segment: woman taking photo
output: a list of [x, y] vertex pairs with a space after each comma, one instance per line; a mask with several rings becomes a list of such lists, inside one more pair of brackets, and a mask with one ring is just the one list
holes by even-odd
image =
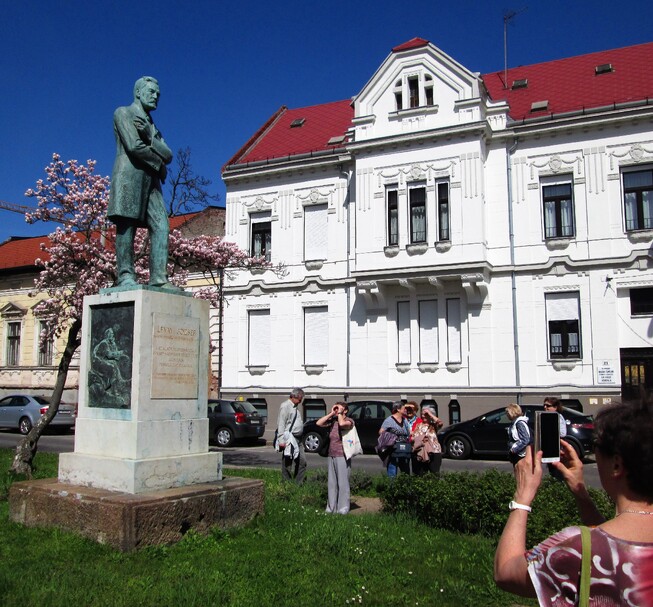
[[601, 484], [615, 504], [617, 512], [611, 520], [605, 521], [592, 502], [583, 480], [583, 465], [570, 445], [562, 440], [561, 461], [554, 463], [575, 498], [584, 525], [597, 525], [588, 532], [592, 546], [583, 548], [581, 527], [569, 527], [554, 535], [526, 553], [525, 539], [528, 515], [542, 478], [542, 453], [538, 452], [533, 459], [530, 447], [524, 459], [515, 466], [516, 488], [508, 519], [495, 554], [494, 574], [497, 584], [505, 590], [523, 596], [537, 597], [541, 606], [579, 605], [582, 554], [590, 555], [589, 605], [598, 607], [627, 605], [653, 607], [653, 440], [653, 407], [648, 403], [612, 405], [600, 411], [595, 420], [595, 455]]
[[328, 500], [326, 509], [327, 513], [347, 514], [350, 509], [350, 482], [351, 460], [345, 457], [343, 448], [342, 435], [354, 426], [354, 420], [347, 417], [348, 405], [343, 402], [338, 402], [333, 406], [332, 411], [318, 420], [316, 424], [321, 427], [329, 428], [328, 471]]
[[444, 423], [436, 415], [434, 406], [424, 406], [421, 412], [421, 416], [413, 429], [411, 436], [413, 441], [414, 469], [415, 474], [419, 475], [429, 472], [436, 475], [439, 474], [442, 462], [442, 449], [437, 437], [437, 432], [443, 427]]

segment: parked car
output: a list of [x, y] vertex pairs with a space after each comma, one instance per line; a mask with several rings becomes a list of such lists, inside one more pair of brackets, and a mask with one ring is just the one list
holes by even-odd
[[[348, 416], [355, 420], [355, 425], [364, 450], [371, 450], [376, 446], [380, 428], [383, 422], [391, 413], [392, 401], [363, 400], [348, 402], [349, 409]], [[318, 452], [323, 443], [327, 438], [327, 432], [325, 428], [317, 426], [316, 420], [306, 421], [303, 430], [303, 441], [306, 452]]]
[[[508, 430], [510, 423], [503, 407], [469, 420], [453, 424], [445, 428], [438, 433], [438, 437], [446, 455], [453, 459], [466, 459], [473, 455], [481, 454], [492, 455], [504, 455], [507, 459], [508, 449]], [[567, 424], [567, 435], [564, 439], [571, 444], [582, 459], [592, 451], [593, 433], [593, 416], [580, 413], [564, 406], [562, 412]], [[542, 405], [521, 405], [522, 410], [528, 419], [531, 434], [534, 430], [535, 411], [543, 411]]]
[[236, 401], [217, 399], [209, 399], [208, 404], [209, 436], [219, 447], [230, 447], [237, 439], [259, 439], [265, 431], [266, 418], [262, 417], [254, 406], [249, 401]]
[[[24, 435], [28, 434], [39, 418], [47, 412], [50, 404], [50, 397], [21, 394], [13, 394], [0, 399], [0, 427], [16, 428]], [[63, 402], [59, 404], [58, 412], [50, 422], [50, 426], [67, 430], [75, 425], [76, 413], [76, 405]]]

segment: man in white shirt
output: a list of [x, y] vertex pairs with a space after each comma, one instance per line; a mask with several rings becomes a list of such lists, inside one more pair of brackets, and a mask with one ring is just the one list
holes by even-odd
[[303, 432], [303, 420], [298, 407], [304, 398], [304, 391], [300, 388], [294, 388], [290, 394], [289, 398], [281, 404], [277, 422], [278, 447], [282, 450], [282, 480], [287, 481], [295, 480], [297, 485], [301, 485], [305, 479], [307, 464], [303, 444], [301, 440]]

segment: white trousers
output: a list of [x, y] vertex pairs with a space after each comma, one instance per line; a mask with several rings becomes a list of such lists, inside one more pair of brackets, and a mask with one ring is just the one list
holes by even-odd
[[328, 456], [328, 501], [326, 509], [327, 513], [347, 514], [350, 509], [350, 482], [351, 460], [347, 460], [344, 456], [338, 457], [334, 457]]

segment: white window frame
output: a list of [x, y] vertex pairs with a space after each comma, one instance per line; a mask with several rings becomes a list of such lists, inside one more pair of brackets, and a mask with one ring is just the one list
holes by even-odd
[[[264, 256], [267, 261], [271, 261], [272, 237], [272, 224], [271, 211], [261, 211], [259, 212], [253, 212], [249, 213], [249, 233], [250, 245], [249, 250], [251, 256]], [[264, 252], [258, 255], [255, 253], [254, 230], [254, 226], [262, 224], [268, 224], [268, 230], [260, 230], [260, 233], [269, 235], [269, 246], [264, 246]]]
[[[426, 183], [421, 182], [410, 183], [408, 187], [408, 220], [409, 244], [422, 244], [428, 242], [428, 200]], [[419, 190], [423, 190], [423, 199], [424, 213], [423, 218], [424, 226], [423, 228], [424, 238], [416, 238], [416, 231], [413, 227], [413, 202], [412, 197], [414, 192]]]
[[460, 298], [446, 298], [446, 305], [447, 333], [447, 363], [462, 363], [462, 310]]
[[418, 301], [419, 350], [419, 363], [437, 363], [439, 358], [438, 312], [438, 299], [423, 299]]
[[328, 253], [328, 203], [321, 203], [304, 207], [304, 261], [322, 261], [327, 259]]
[[410, 300], [397, 301], [396, 310], [397, 344], [397, 364], [411, 364], [411, 325]]
[[[571, 239], [575, 238], [576, 230], [575, 211], [574, 188], [573, 175], [563, 175], [554, 177], [541, 177], [540, 182], [543, 236], [545, 240], [563, 239]], [[563, 211], [561, 203], [563, 199], [562, 194], [556, 195], [550, 194], [546, 196], [546, 190], [561, 186], [568, 186], [569, 190], [569, 203], [570, 207], [568, 220], [570, 225], [563, 227]], [[547, 202], [554, 202], [553, 213], [553, 227], [551, 221], [546, 218], [550, 216], [550, 212], [547, 208]], [[564, 227], [567, 227], [568, 233], [564, 233]], [[551, 233], [553, 228], [555, 228], [555, 233]]]
[[[565, 292], [545, 293], [546, 328], [548, 349], [548, 359], [553, 361], [566, 360], [582, 360], [582, 337], [580, 307], [580, 295], [579, 291], [570, 290]], [[568, 331], [573, 328], [575, 322], [577, 331]]]
[[[642, 196], [637, 197], [637, 192], [626, 192], [626, 185], [625, 181], [626, 175], [636, 173], [650, 173], [653, 182], [653, 167], [649, 166], [644, 166], [640, 167], [623, 167], [621, 173], [622, 201], [622, 205], [624, 217], [624, 228], [627, 233], [645, 230], [653, 230], [653, 200], [644, 201], [643, 198], [644, 191], [649, 192], [651, 199], [653, 199], [653, 185], [648, 187], [643, 185], [641, 188], [630, 187], [629, 190], [638, 190]], [[632, 209], [629, 213], [629, 206], [627, 196], [632, 193], [636, 194], [633, 202], [635, 206], [635, 217], [634, 219]]]
[[271, 333], [270, 308], [247, 309], [248, 319], [247, 317], [248, 363], [248, 367], [265, 367], [269, 366], [271, 358]]
[[329, 317], [327, 304], [317, 306], [307, 306], [303, 308], [304, 316], [303, 320], [304, 326], [304, 366], [327, 366], [329, 358]]

